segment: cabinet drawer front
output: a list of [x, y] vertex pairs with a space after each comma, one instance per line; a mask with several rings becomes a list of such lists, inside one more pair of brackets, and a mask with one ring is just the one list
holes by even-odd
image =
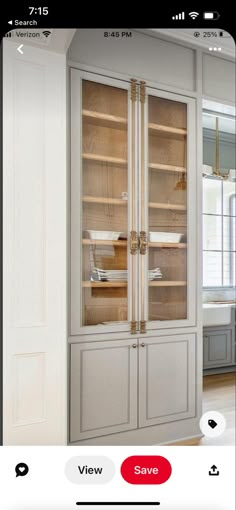
[[137, 341], [133, 341], [117, 341], [76, 344], [71, 345], [71, 367], [70, 434], [70, 441], [75, 441], [128, 430], [137, 428], [137, 349], [131, 346], [136, 345]]
[[164, 337], [144, 341], [144, 347], [140, 349], [140, 379], [139, 377], [140, 402], [139, 425], [143, 427], [145, 426], [159, 424], [195, 416], [195, 334], [189, 335], [180, 335], [173, 337]]
[[204, 357], [204, 368], [211, 368], [223, 366], [233, 363], [233, 356], [232, 333], [230, 330], [223, 331], [219, 331], [215, 330], [204, 335], [204, 345], [203, 349]]

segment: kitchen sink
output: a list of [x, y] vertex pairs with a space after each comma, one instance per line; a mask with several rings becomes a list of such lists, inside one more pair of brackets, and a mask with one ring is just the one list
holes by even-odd
[[230, 303], [222, 303], [224, 304], [216, 303], [204, 303], [203, 306], [203, 327], [218, 326], [227, 325], [231, 323], [231, 312], [232, 304]]

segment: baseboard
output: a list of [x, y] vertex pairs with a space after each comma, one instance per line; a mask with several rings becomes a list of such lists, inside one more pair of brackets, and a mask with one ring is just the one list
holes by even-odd
[[226, 374], [229, 373], [236, 373], [236, 365], [228, 367], [213, 368], [211, 369], [204, 369], [203, 372], [203, 376], [208, 375]]

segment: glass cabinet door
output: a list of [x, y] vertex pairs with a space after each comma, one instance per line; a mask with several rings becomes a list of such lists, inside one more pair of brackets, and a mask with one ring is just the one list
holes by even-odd
[[81, 98], [82, 120], [81, 193], [81, 304], [80, 309], [82, 326], [103, 325], [117, 323], [124, 324], [128, 319], [127, 283], [128, 279], [127, 250], [128, 216], [128, 91], [101, 83], [94, 82], [83, 79]]
[[187, 319], [187, 190], [188, 183], [187, 160], [187, 104], [149, 95], [148, 102], [148, 231], [148, 321], [165, 321]]

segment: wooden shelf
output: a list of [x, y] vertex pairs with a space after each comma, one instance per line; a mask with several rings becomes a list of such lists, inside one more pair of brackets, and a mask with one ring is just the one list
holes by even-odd
[[159, 133], [168, 134], [181, 136], [185, 136], [187, 135], [187, 131], [186, 129], [178, 128], [171, 127], [163, 125], [153, 123], [149, 123], [148, 126], [150, 132], [151, 130], [151, 134], [161, 134]]
[[83, 196], [83, 201], [87, 203], [109, 204], [112, 205], [126, 205], [127, 207], [127, 200], [113, 198], [89, 196]]
[[127, 120], [126, 118], [108, 114], [83, 109], [82, 113], [83, 117], [83, 119], [88, 121], [91, 123], [102, 126], [107, 127], [119, 129], [127, 129]]
[[160, 280], [158, 281], [151, 281], [149, 282], [149, 286], [154, 287], [173, 287], [186, 286], [187, 284], [187, 282], [185, 281], [168, 281]]
[[[89, 203], [109, 204], [112, 205], [127, 205], [127, 200], [113, 198], [103, 197], [87, 196], [83, 196], [82, 199], [84, 202]], [[186, 206], [182, 205], [175, 204], [155, 203], [149, 203], [149, 207], [152, 208], [171, 210], [186, 211]]]
[[[87, 288], [102, 288], [123, 287], [127, 287], [127, 283], [126, 281], [114, 282], [107, 281], [103, 282], [83, 281], [82, 287]], [[157, 281], [149, 281], [149, 286], [152, 287], [173, 287], [186, 286], [188, 282], [184, 281], [169, 281], [159, 280]]]
[[84, 281], [82, 285], [86, 288], [102, 288], [121, 287], [127, 287], [127, 281], [114, 282], [106, 281], [102, 282]]
[[149, 163], [149, 169], [155, 170], [158, 171], [160, 170], [163, 171], [171, 172], [176, 173], [174, 172], [181, 173], [186, 173], [186, 168], [177, 166], [161, 164], [159, 163]]
[[88, 153], [83, 153], [82, 156], [84, 160], [87, 160], [96, 162], [109, 163], [110, 165], [121, 166], [127, 166], [127, 160], [121, 158], [117, 158], [104, 155]]
[[[100, 240], [83, 239], [82, 242], [83, 245], [101, 245], [112, 246], [127, 247], [127, 241], [123, 240]], [[167, 243], [153, 242], [149, 242], [148, 245], [149, 248], [158, 248], [162, 249], [163, 248], [180, 249], [184, 249], [187, 247], [187, 243]]]
[[100, 245], [113, 246], [126, 247], [127, 245], [127, 241], [123, 240], [100, 240], [83, 239], [82, 242], [83, 245]]
[[167, 248], [180, 249], [184, 249], [188, 246], [187, 245], [186, 243], [167, 243], [153, 242], [149, 242], [148, 244], [149, 248]]
[[149, 205], [150, 208], [155, 208], [160, 209], [171, 210], [186, 211], [186, 206], [184, 205], [172, 204], [160, 203], [156, 203], [150, 202]]

